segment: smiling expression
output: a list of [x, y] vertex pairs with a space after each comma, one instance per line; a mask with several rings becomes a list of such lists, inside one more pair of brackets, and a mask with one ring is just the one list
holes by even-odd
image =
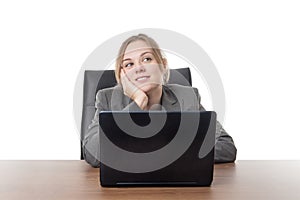
[[145, 42], [141, 40], [137, 40], [129, 44], [126, 49], [121, 65], [130, 81], [135, 85], [146, 93], [162, 85], [163, 79], [164, 68], [159, 64], [155, 58], [154, 53], [151, 47]]

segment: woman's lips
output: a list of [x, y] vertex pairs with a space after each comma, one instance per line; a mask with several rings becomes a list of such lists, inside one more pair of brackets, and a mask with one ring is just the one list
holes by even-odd
[[141, 76], [135, 79], [137, 82], [143, 82], [147, 81], [150, 77], [151, 76]]

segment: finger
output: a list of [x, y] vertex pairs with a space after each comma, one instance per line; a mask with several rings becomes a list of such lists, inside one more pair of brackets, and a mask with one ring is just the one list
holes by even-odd
[[130, 80], [126, 72], [122, 69], [121, 70], [121, 76], [125, 79], [127, 80], [125, 81], [130, 81]]
[[124, 84], [128, 83], [128, 79], [123, 69], [121, 69], [121, 83]]
[[124, 75], [128, 81], [131, 81], [130, 78], [126, 72], [127, 71], [123, 71]]
[[141, 107], [144, 111], [145, 110], [148, 103], [148, 102], [145, 98], [142, 102]]

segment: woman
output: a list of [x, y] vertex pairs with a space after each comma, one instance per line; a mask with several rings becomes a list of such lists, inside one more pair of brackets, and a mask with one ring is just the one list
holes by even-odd
[[[115, 70], [115, 74], [118, 85], [112, 88], [103, 89], [98, 91], [96, 95], [96, 111], [94, 119], [88, 128], [88, 132], [83, 141], [84, 157], [86, 161], [94, 167], [99, 167], [99, 147], [98, 120], [99, 112], [105, 110], [131, 110], [135, 111], [148, 110], [187, 111], [188, 110], [205, 110], [200, 103], [200, 97], [196, 88], [171, 84], [167, 84], [169, 76], [169, 70], [167, 66], [167, 60], [163, 57], [158, 45], [153, 39], [144, 34], [130, 37], [124, 42], [120, 48], [116, 62]], [[236, 148], [232, 139], [217, 121], [216, 135], [215, 156], [215, 162], [233, 162], [236, 157]]]

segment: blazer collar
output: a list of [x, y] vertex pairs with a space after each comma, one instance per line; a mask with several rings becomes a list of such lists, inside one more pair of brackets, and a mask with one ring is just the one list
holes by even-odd
[[172, 92], [170, 88], [164, 85], [163, 86], [162, 101], [162, 105], [165, 110], [169, 111], [173, 111], [180, 110], [180, 105], [178, 100], [174, 93]]
[[[171, 90], [170, 88], [164, 85], [163, 84], [162, 91], [162, 98], [161, 102], [164, 110], [169, 111], [180, 111], [180, 103], [175, 95]], [[137, 104], [131, 99], [124, 95], [126, 97], [123, 100], [126, 106], [125, 110], [136, 111], [141, 111], [141, 110]]]

